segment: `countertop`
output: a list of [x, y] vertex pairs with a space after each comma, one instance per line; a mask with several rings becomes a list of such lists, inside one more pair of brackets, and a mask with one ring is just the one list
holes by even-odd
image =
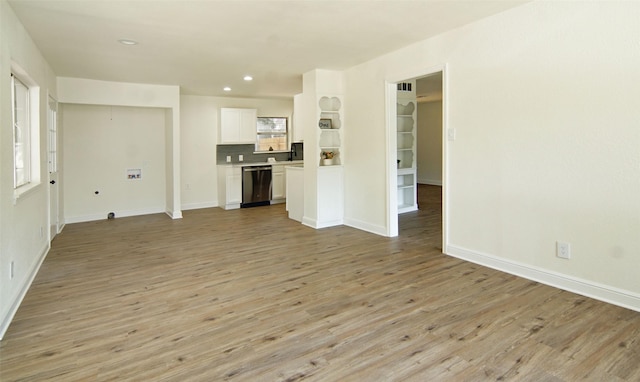
[[297, 160], [293, 161], [287, 161], [265, 162], [247, 162], [223, 164], [218, 164], [218, 166], [227, 167], [234, 167], [234, 168], [251, 166], [266, 165], [280, 165], [287, 166], [304, 164], [304, 160]]

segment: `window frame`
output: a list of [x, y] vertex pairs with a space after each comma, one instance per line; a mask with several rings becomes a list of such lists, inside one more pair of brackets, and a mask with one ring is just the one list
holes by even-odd
[[[286, 152], [289, 144], [289, 118], [287, 117], [277, 116], [279, 117], [256, 117], [256, 135], [255, 148], [254, 146], [255, 153], [265, 153], [282, 152]], [[277, 150], [259, 150], [259, 142], [261, 136], [274, 136], [272, 135], [284, 136], [285, 140], [285, 148]], [[260, 119], [280, 119], [284, 120], [285, 128], [283, 132], [277, 132], [273, 131], [267, 132], [260, 132], [258, 129]]]
[[57, 114], [58, 113], [57, 106], [57, 101], [50, 96], [49, 95], [47, 111], [48, 115], [47, 120], [48, 142], [47, 147], [48, 153], [47, 151], [48, 170], [50, 174], [58, 172], [58, 137]]
[[[40, 88], [36, 82], [18, 65], [12, 61], [10, 74], [11, 92], [12, 135], [13, 155], [14, 199], [14, 205], [19, 198], [29, 193], [41, 184], [40, 143]], [[17, 158], [18, 153], [16, 149], [16, 116], [17, 108], [15, 91], [16, 81], [26, 88], [25, 97], [26, 100], [23, 114], [26, 121], [24, 129], [28, 136], [28, 143], [22, 153], [25, 158], [24, 165], [28, 174], [23, 181], [20, 181], [17, 174], [19, 158]]]
[[11, 79], [12, 115], [13, 135], [13, 166], [14, 190], [24, 186], [28, 186], [31, 182], [31, 130], [30, 111], [31, 107], [30, 103], [29, 88], [19, 77], [12, 73]]

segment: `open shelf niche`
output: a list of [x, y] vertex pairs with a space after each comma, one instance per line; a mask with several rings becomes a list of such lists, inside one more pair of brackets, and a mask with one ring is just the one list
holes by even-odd
[[341, 139], [341, 134], [342, 120], [341, 115], [342, 101], [337, 97], [330, 97], [324, 96], [319, 99], [319, 105], [320, 113], [318, 123], [318, 127], [320, 132], [319, 137], [319, 145], [320, 151], [319, 166], [325, 166], [340, 165], [341, 161], [340, 152], [342, 144]]

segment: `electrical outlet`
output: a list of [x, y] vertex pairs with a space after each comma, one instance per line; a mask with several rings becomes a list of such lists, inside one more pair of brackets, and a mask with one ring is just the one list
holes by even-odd
[[42, 226], [41, 226], [39, 231], [40, 237], [40, 238], [44, 238], [44, 230]]
[[571, 250], [570, 243], [560, 241], [556, 241], [556, 256], [560, 258], [566, 259], [570, 259], [571, 257]]

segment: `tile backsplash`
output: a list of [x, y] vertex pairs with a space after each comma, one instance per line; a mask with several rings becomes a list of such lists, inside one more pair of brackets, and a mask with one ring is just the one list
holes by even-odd
[[267, 162], [267, 158], [272, 157], [276, 158], [276, 161], [287, 161], [289, 156], [289, 152], [274, 152], [254, 153], [255, 147], [253, 144], [221, 144], [217, 146], [217, 164], [227, 164], [226, 157], [231, 156], [231, 163], [241, 163], [239, 160], [239, 155], [243, 155], [243, 163], [256, 163]]

